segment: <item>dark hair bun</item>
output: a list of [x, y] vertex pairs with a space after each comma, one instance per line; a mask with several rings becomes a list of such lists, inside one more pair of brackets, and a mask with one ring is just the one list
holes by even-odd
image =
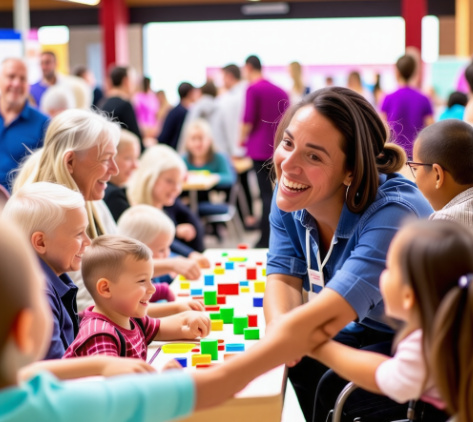
[[399, 146], [395, 144], [391, 143], [385, 143], [383, 150], [376, 159], [377, 167], [379, 172], [386, 174], [394, 173], [402, 169], [406, 162], [407, 158], [404, 150]]

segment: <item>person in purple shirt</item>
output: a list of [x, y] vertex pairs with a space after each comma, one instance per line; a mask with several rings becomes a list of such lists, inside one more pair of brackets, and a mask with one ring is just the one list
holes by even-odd
[[399, 86], [399, 89], [393, 93], [386, 96], [381, 108], [382, 116], [389, 124], [394, 137], [393, 141], [397, 144], [404, 148], [409, 158], [412, 158], [412, 152], [413, 144], [418, 133], [425, 127], [433, 123], [433, 111], [431, 102], [428, 98], [413, 87], [409, 86], [409, 82], [415, 73], [416, 65], [415, 59], [409, 55], [404, 55], [396, 62], [396, 74]]
[[56, 74], [57, 61], [56, 56], [53, 52], [49, 51], [43, 51], [40, 56], [40, 63], [41, 69], [43, 76], [41, 80], [34, 84], [30, 88], [30, 94], [35, 103], [34, 105], [39, 108], [41, 99], [44, 93], [50, 86], [54, 85], [58, 82], [58, 78]]
[[271, 207], [272, 191], [272, 184], [269, 176], [270, 160], [272, 159], [275, 127], [276, 123], [289, 104], [288, 94], [280, 88], [263, 78], [261, 61], [255, 56], [248, 56], [244, 69], [250, 84], [246, 93], [246, 100], [243, 121], [241, 143], [246, 143], [247, 154], [253, 161], [263, 204], [263, 209], [261, 221], [261, 237], [255, 247], [260, 248], [267, 248], [269, 244], [269, 215]]

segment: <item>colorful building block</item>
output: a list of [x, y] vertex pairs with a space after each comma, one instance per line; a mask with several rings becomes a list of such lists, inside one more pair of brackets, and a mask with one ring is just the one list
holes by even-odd
[[217, 298], [217, 304], [219, 305], [226, 304], [226, 296], [224, 295], [218, 295]]
[[211, 320], [218, 320], [222, 319], [220, 313], [210, 313], [209, 316]]
[[220, 310], [221, 319], [223, 320], [224, 324], [232, 324], [233, 322], [234, 312], [234, 308], [227, 308], [221, 307]]
[[265, 291], [265, 282], [263, 281], [258, 281], [254, 283], [254, 289], [255, 293], [264, 293]]
[[225, 269], [228, 270], [233, 270], [234, 268], [234, 263], [232, 262], [226, 262], [225, 265]]
[[210, 364], [211, 362], [211, 355], [209, 354], [194, 354], [196, 355], [192, 355], [192, 366], [196, 366], [198, 364]]
[[213, 286], [214, 284], [214, 275], [204, 275], [204, 285], [207, 286]]
[[198, 300], [203, 301], [204, 299], [204, 297], [202, 296], [192, 296], [193, 301], [194, 300]]
[[191, 296], [202, 296], [203, 294], [203, 290], [201, 289], [191, 289], [190, 292]]
[[218, 347], [218, 351], [225, 351], [225, 345], [221, 344], [221, 346], [219, 343]]
[[244, 287], [248, 287], [249, 285], [249, 281], [240, 281], [240, 286]]
[[260, 332], [259, 328], [245, 328], [244, 331], [244, 339], [247, 340], [259, 340], [260, 336]]
[[253, 300], [253, 307], [263, 307], [263, 298], [254, 297]]
[[188, 367], [187, 366], [187, 358], [185, 357], [176, 357], [175, 360], [184, 368]]
[[233, 320], [233, 333], [236, 334], [244, 334], [244, 329], [249, 327], [248, 326], [248, 317], [247, 316], [243, 317], [234, 317]]
[[228, 261], [233, 262], [246, 262], [247, 260], [247, 258], [243, 257], [232, 257], [228, 258]]
[[190, 351], [193, 353], [200, 353], [200, 348], [194, 348]]
[[210, 312], [218, 312], [220, 310], [220, 306], [216, 305], [213, 305], [209, 306], [205, 306], [205, 311]]
[[255, 268], [247, 268], [247, 279], [250, 280], [256, 280], [257, 278], [257, 269]]
[[223, 268], [215, 268], [214, 270], [214, 274], [218, 275], [222, 275], [225, 274], [225, 269]]
[[215, 266], [220, 267], [222, 266], [221, 262], [217, 262], [216, 261]]
[[[245, 345], [242, 343], [233, 343], [231, 344], [227, 344], [226, 347], [226, 351], [229, 352], [244, 352], [245, 350]], [[224, 357], [225, 359], [225, 356]]]
[[263, 262], [256, 262], [257, 267], [258, 266], [262, 266], [263, 264]]
[[248, 315], [248, 327], [257, 327], [258, 325], [258, 315], [254, 314], [250, 315]]
[[220, 295], [238, 295], [239, 293], [239, 283], [228, 283], [224, 284], [218, 284], [218, 288], [217, 286], [219, 296]]
[[212, 320], [211, 323], [211, 330], [214, 331], [223, 331], [223, 321], [222, 319], [218, 319], [216, 320]]
[[180, 288], [184, 290], [185, 289], [189, 289], [190, 287], [190, 283], [188, 282], [182, 282], [181, 281]]
[[262, 269], [262, 275], [265, 276], [266, 276], [266, 269], [264, 269], [266, 268]]
[[186, 280], [185, 276], [181, 275], [179, 277], [180, 282], [181, 281], [186, 281]]
[[241, 287], [240, 290], [241, 293], [250, 293], [250, 288], [248, 287]]
[[201, 339], [200, 343], [201, 347], [202, 355], [209, 355], [211, 356], [211, 360], [218, 360], [218, 341], [215, 339]]
[[204, 292], [204, 305], [217, 305], [217, 292], [215, 291], [208, 291]]
[[186, 297], [190, 296], [189, 292], [180, 292], [176, 295], [179, 297]]
[[222, 253], [222, 257], [227, 257], [228, 255], [228, 253], [224, 252]]
[[243, 250], [247, 249], [250, 247], [246, 244], [238, 244], [237, 248]]
[[223, 344], [225, 341], [222, 339], [218, 339], [218, 344]]

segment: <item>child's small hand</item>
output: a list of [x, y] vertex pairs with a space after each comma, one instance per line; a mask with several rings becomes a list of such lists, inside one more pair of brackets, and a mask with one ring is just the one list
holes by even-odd
[[193, 252], [189, 254], [188, 258], [197, 262], [197, 263], [200, 267], [201, 268], [210, 268], [210, 263], [208, 259], [202, 254], [198, 252]]
[[204, 314], [200, 312], [188, 311], [179, 315], [182, 317], [182, 324], [181, 328], [182, 338], [187, 339], [193, 339], [199, 337], [204, 338], [210, 333], [211, 329], [211, 322], [209, 318]]
[[102, 368], [101, 375], [105, 377], [109, 377], [123, 374], [136, 373], [151, 373], [156, 372], [156, 369], [144, 361], [137, 359], [126, 358], [116, 357], [104, 357], [106, 360]]
[[200, 277], [201, 273], [199, 266], [196, 262], [190, 259], [186, 258], [182, 258], [173, 258], [172, 262], [174, 266], [174, 271], [182, 275], [189, 280], [196, 280]]
[[184, 302], [179, 302], [178, 305], [178, 312], [194, 311], [198, 311], [201, 312], [205, 311], [205, 307], [201, 301], [197, 300], [192, 300]]
[[180, 369], [182, 370], [183, 368], [177, 360], [173, 359], [172, 359], [166, 363], [163, 367], [161, 371], [162, 372], [173, 369]]
[[187, 223], [182, 223], [184, 224], [178, 224], [176, 227], [176, 237], [185, 241], [188, 242], [194, 239], [197, 235], [195, 227], [191, 224]]

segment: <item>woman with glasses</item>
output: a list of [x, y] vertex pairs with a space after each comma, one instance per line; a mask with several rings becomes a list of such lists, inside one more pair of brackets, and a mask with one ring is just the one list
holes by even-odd
[[[301, 336], [314, 337], [314, 348], [329, 337], [356, 348], [370, 346], [373, 350], [389, 354], [392, 345], [393, 331], [387, 326], [379, 285], [379, 276], [385, 268], [386, 255], [390, 242], [404, 219], [408, 217], [426, 217], [432, 213], [431, 207], [414, 184], [395, 172], [405, 165], [405, 154], [398, 146], [387, 143], [388, 133], [380, 117], [364, 97], [348, 89], [337, 87], [329, 87], [310, 94], [298, 104], [290, 108], [281, 119], [276, 133], [273, 159], [277, 184], [273, 199], [270, 219], [271, 235], [267, 268], [268, 279], [264, 303], [265, 315], [269, 330], [278, 330], [278, 320], [291, 311], [287, 318], [300, 318]], [[325, 422], [328, 413], [346, 382], [315, 360], [304, 356], [301, 361], [289, 363], [289, 376], [293, 384], [306, 419]], [[392, 411], [404, 417], [407, 407], [382, 405], [382, 411]], [[372, 406], [365, 403], [365, 414], [371, 414], [376, 406], [373, 399]], [[314, 400], [317, 391], [317, 397], [314, 412]]]

